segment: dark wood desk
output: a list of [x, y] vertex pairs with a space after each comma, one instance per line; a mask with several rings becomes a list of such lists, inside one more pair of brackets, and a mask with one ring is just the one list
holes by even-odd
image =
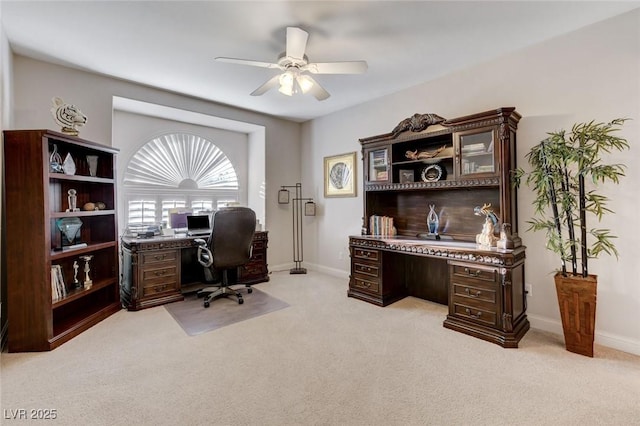
[[[203, 267], [197, 262], [196, 255], [197, 247], [194, 242], [197, 237], [178, 236], [145, 238], [122, 237], [121, 242], [122, 270], [120, 293], [122, 305], [129, 310], [137, 310], [181, 300], [185, 291], [194, 291], [203, 286]], [[267, 259], [268, 231], [259, 231], [254, 234], [252, 258], [249, 263], [239, 269], [237, 284], [252, 284], [269, 281]]]
[[351, 236], [350, 240], [351, 272], [348, 295], [380, 306], [385, 306], [407, 296], [414, 296], [449, 306], [449, 312], [443, 326], [507, 347], [516, 347], [529, 328], [526, 312], [524, 285], [524, 269], [525, 247], [519, 247], [511, 250], [481, 249], [474, 243], [418, 240], [404, 237]]

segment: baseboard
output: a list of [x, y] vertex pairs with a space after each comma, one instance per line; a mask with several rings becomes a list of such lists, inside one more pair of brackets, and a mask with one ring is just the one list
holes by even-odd
[[269, 265], [269, 271], [272, 272], [277, 272], [288, 271], [294, 267], [295, 265], [292, 261], [291, 263], [287, 263], [278, 265]]
[[[640, 342], [621, 336], [609, 333], [596, 331], [594, 338], [595, 338], [595, 343], [607, 347], [636, 355], [640, 355]], [[530, 322], [531, 328], [535, 328], [544, 331], [549, 332], [563, 336], [562, 323], [558, 320], [554, 320], [544, 317], [534, 315], [527, 313], [527, 317]]]
[[307, 265], [309, 269], [330, 275], [335, 277], [344, 279], [349, 280], [349, 272], [344, 270], [339, 269], [331, 268], [325, 266], [309, 263]]
[[[349, 272], [342, 270], [328, 267], [307, 262], [303, 262], [301, 266], [309, 270], [320, 272], [339, 278], [343, 278], [348, 280], [349, 276]], [[285, 263], [287, 264], [273, 265], [268, 266], [271, 272], [281, 272], [288, 271], [295, 266], [294, 263]]]

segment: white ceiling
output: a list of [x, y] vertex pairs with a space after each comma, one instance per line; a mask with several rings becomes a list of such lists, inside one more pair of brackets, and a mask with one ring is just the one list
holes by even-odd
[[[4, 29], [14, 52], [29, 57], [115, 77], [163, 89], [298, 121], [304, 121], [407, 88], [639, 7], [638, 1], [604, 2], [450, 1], [446, 2], [424, 1], [151, 1], [2, 1], [0, 12]], [[276, 70], [216, 62], [215, 57], [222, 56], [273, 62], [284, 49], [286, 26], [299, 26], [310, 33], [306, 52], [311, 62], [366, 60], [370, 67], [365, 75], [317, 75], [313, 77], [332, 95], [328, 100], [318, 101], [310, 95], [284, 96], [274, 89], [259, 97], [248, 95], [275, 74]]]

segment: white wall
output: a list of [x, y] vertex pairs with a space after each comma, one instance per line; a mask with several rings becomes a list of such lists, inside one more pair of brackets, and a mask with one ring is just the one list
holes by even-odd
[[277, 203], [277, 189], [286, 182], [297, 182], [300, 178], [300, 124], [168, 92], [124, 81], [14, 55], [14, 122], [12, 127], [17, 129], [44, 128], [57, 129], [50, 112], [52, 96], [59, 96], [67, 102], [77, 105], [88, 118], [87, 124], [80, 129], [80, 136], [86, 139], [112, 146], [112, 99], [116, 96], [254, 124], [264, 126], [266, 146], [264, 163], [266, 180], [265, 195], [265, 217], [269, 233], [268, 263], [271, 270], [277, 269], [279, 265], [288, 265], [292, 258], [291, 244], [292, 232], [289, 216], [280, 212]]
[[[320, 204], [320, 214], [307, 228], [305, 255], [312, 266], [347, 277], [349, 267], [348, 258], [339, 259], [340, 253], [345, 251], [349, 236], [360, 232], [362, 209], [362, 193], [355, 198], [323, 199], [323, 157], [351, 151], [360, 151], [358, 138], [390, 132], [399, 121], [416, 113], [436, 113], [448, 119], [504, 106], [515, 106], [523, 117], [518, 128], [518, 164], [526, 166], [525, 153], [549, 132], [570, 127], [575, 122], [595, 120], [606, 121], [619, 117], [632, 117], [621, 133], [631, 144], [631, 151], [610, 157], [611, 162], [623, 162], [628, 166], [627, 175], [618, 186], [607, 186], [601, 192], [611, 198], [610, 206], [616, 213], [595, 226], [611, 229], [618, 237], [619, 260], [606, 257], [590, 262], [590, 272], [599, 276], [596, 334], [597, 343], [640, 354], [640, 286], [637, 281], [640, 274], [640, 226], [637, 217], [639, 210], [640, 156], [637, 149], [640, 123], [640, 10], [629, 13], [416, 87], [303, 124], [303, 159], [305, 174], [303, 180], [315, 183], [312, 189]], [[555, 256], [544, 249], [545, 236], [526, 232], [528, 219], [533, 215], [531, 190], [522, 187], [518, 192], [520, 234], [527, 248], [526, 281], [533, 285], [533, 294], [528, 300], [528, 313], [532, 326], [562, 333], [552, 275], [559, 263]], [[358, 170], [359, 192], [362, 186], [362, 170]]]

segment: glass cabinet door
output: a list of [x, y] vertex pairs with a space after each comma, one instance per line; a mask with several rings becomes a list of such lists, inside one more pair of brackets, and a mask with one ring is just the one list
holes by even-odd
[[459, 173], [462, 176], [476, 174], [494, 174], [497, 172], [496, 163], [494, 130], [477, 133], [469, 133], [458, 135]]
[[369, 150], [367, 154], [368, 164], [368, 182], [388, 182], [390, 178], [390, 170], [388, 154], [388, 148]]

